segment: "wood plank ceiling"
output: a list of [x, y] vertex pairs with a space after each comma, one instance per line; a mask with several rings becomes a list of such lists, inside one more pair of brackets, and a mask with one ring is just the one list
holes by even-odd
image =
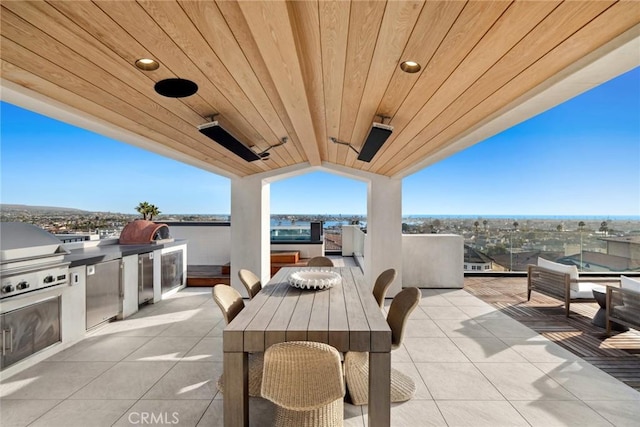
[[[449, 145], [455, 138], [544, 81], [640, 22], [639, 1], [295, 1], [139, 1], [2, 1], [0, 17], [2, 78], [203, 162], [230, 175], [244, 176], [302, 163], [317, 165], [326, 162], [389, 176], [397, 175]], [[259, 152], [288, 136], [288, 144], [271, 149], [270, 160], [246, 162], [199, 133], [196, 126], [208, 122], [213, 114], [230, 132]], [[370, 163], [359, 161], [354, 150], [330, 142], [330, 136], [360, 148], [377, 116], [390, 117], [384, 122], [395, 127], [392, 135]], [[160, 96], [153, 89], [155, 82], [176, 76], [197, 82], [197, 94], [179, 99]], [[138, 58], [155, 58], [161, 65], [156, 71], [141, 71], [133, 65]], [[420, 72], [411, 75], [398, 68], [403, 60], [415, 60], [423, 66]]]

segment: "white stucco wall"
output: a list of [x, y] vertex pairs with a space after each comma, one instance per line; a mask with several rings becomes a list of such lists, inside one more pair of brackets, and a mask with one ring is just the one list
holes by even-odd
[[197, 225], [187, 224], [183, 225], [177, 224], [171, 224], [170, 229], [171, 235], [176, 239], [184, 239], [188, 240], [189, 250], [189, 257], [187, 261], [189, 265], [223, 265], [230, 262], [231, 232], [230, 226]]
[[422, 234], [418, 235], [402, 235], [402, 259], [403, 287], [415, 286], [421, 288], [462, 288], [464, 283], [464, 274], [463, 270], [464, 258], [464, 241], [462, 236], [450, 234]]

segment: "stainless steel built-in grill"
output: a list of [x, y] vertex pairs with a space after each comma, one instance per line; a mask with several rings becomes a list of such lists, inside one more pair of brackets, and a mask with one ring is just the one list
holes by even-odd
[[[0, 313], [1, 346], [0, 351], [0, 371], [20, 361], [61, 341], [61, 292], [47, 292], [68, 283], [69, 271], [69, 262], [64, 262], [64, 257], [67, 252], [62, 246], [61, 241], [51, 234], [33, 225], [25, 223], [0, 223], [0, 298], [2, 302]], [[32, 294], [37, 298], [28, 298]]]
[[69, 262], [64, 262], [64, 255], [69, 252], [63, 248], [61, 241], [53, 235], [42, 229], [31, 224], [14, 222], [1, 222], [0, 227], [0, 274], [1, 278], [0, 293], [0, 299], [4, 299], [50, 287], [62, 285], [68, 283], [69, 271]]

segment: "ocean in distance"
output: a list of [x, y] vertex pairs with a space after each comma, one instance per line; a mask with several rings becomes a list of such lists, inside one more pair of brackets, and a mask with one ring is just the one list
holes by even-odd
[[[499, 221], [509, 220], [524, 221], [522, 220], [543, 221], [561, 221], [565, 222], [578, 221], [599, 222], [603, 221], [612, 222], [616, 221], [635, 222], [640, 222], [640, 215], [547, 215], [455, 215], [457, 214], [445, 215], [436, 214], [432, 215], [403, 215], [402, 221], [409, 223], [418, 223], [424, 221], [437, 219], [462, 220], [495, 220]], [[328, 220], [324, 221], [324, 227], [334, 227], [351, 224], [351, 219], [360, 219], [360, 225], [366, 225], [366, 215], [339, 215], [322, 215], [331, 218], [342, 217], [348, 219], [340, 220]], [[286, 227], [295, 226], [308, 227], [311, 221], [307, 220], [293, 220], [282, 218], [286, 215], [273, 215], [270, 221], [271, 227]]]

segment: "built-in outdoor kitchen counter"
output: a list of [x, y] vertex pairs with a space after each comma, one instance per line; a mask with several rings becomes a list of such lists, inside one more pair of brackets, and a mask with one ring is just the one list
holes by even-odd
[[64, 266], [67, 279], [59, 286], [40, 289], [2, 300], [3, 313], [29, 307], [42, 301], [57, 298], [58, 304], [56, 322], [59, 326], [59, 341], [1, 370], [4, 377], [10, 376], [84, 339], [109, 321], [117, 321], [132, 315], [145, 305], [160, 301], [164, 297], [173, 294], [186, 285], [187, 247], [188, 241], [183, 239], [166, 239], [151, 243], [122, 245], [117, 239], [64, 243], [60, 252], [64, 252], [61, 262]]
[[[164, 239], [166, 241], [143, 244], [118, 244], [116, 239], [113, 244], [101, 244], [70, 249], [70, 254], [65, 256], [65, 261], [69, 261], [71, 286], [82, 281], [86, 290], [86, 311], [85, 329], [89, 330], [114, 317], [125, 318], [137, 312], [141, 305], [159, 301], [163, 296], [177, 291], [186, 285], [187, 240]], [[95, 308], [97, 312], [91, 311]]]

